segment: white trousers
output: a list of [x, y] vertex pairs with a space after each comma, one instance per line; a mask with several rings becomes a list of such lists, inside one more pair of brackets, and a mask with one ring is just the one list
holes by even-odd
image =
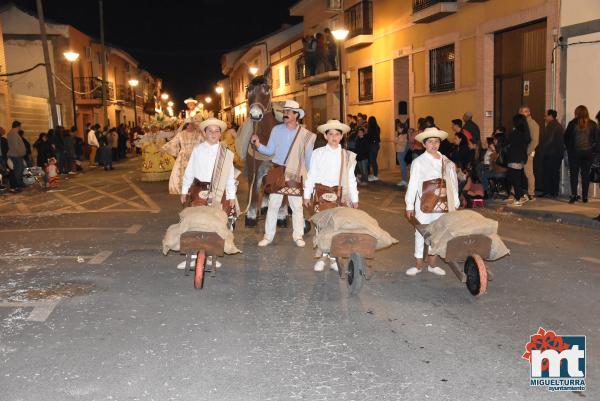
[[[436, 220], [441, 217], [444, 213], [424, 213], [417, 211], [415, 216], [421, 224], [428, 224]], [[419, 259], [423, 259], [424, 253], [423, 255], [424, 249], [424, 238], [419, 232], [415, 230], [415, 251], [414, 256]]]
[[[278, 194], [270, 194], [269, 197], [268, 208], [266, 218], [264, 238], [270, 241], [272, 241], [275, 235], [278, 213], [283, 200], [284, 195]], [[300, 196], [288, 196], [288, 202], [292, 212], [293, 238], [295, 240], [303, 238], [304, 230], [304, 223], [302, 197]]]

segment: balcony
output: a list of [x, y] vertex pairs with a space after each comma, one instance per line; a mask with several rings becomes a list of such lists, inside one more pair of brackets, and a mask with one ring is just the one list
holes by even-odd
[[328, 69], [326, 62], [319, 62], [312, 75], [309, 67], [305, 61], [304, 56], [300, 56], [296, 61], [296, 79], [299, 83], [307, 85], [312, 85], [332, 80], [336, 80], [339, 79], [339, 71]]
[[[100, 104], [102, 101], [102, 80], [95, 77], [80, 77], [75, 79], [75, 89], [78, 93], [76, 99], [78, 103], [86, 104]], [[107, 100], [115, 99], [114, 92], [114, 87], [111, 82], [107, 82]]]
[[413, 8], [412, 23], [428, 23], [437, 20], [446, 16], [457, 12], [458, 4], [456, 0], [413, 0]]
[[118, 86], [117, 84], [117, 96], [116, 100], [120, 102], [122, 102], [133, 103], [133, 99], [131, 87], [130, 87], [126, 85], [119, 84]]
[[348, 38], [344, 43], [345, 49], [357, 48], [367, 46], [373, 43], [373, 6], [372, 0], [365, 0], [356, 4], [347, 10], [345, 12], [345, 24], [349, 32]]

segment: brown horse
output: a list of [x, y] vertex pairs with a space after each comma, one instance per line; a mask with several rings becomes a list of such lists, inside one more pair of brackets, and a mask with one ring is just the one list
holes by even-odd
[[[271, 92], [271, 72], [268, 68], [263, 75], [255, 77], [249, 84], [247, 88], [247, 101], [249, 105], [249, 120], [243, 124], [251, 124], [252, 128], [252, 132], [258, 135], [262, 144], [267, 144], [273, 127], [278, 123], [275, 117], [274, 111], [272, 107]], [[257, 153], [252, 144], [244, 149], [238, 149], [239, 152], [246, 152], [245, 156], [250, 190], [250, 199], [245, 219], [245, 223], [247, 227], [252, 227], [256, 226], [260, 208], [263, 200], [262, 179], [272, 164], [269, 158]]]

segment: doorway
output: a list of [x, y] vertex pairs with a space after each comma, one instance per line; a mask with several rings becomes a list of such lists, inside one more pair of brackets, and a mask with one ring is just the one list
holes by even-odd
[[494, 36], [494, 119], [495, 127], [503, 126], [508, 130], [512, 125], [512, 118], [518, 111], [521, 105], [526, 105], [530, 107], [532, 116], [540, 125], [545, 114], [546, 66], [546, 20], [498, 32]]
[[404, 122], [409, 118], [410, 109], [409, 104], [409, 61], [408, 57], [402, 57], [394, 60], [394, 101], [393, 105], [394, 109], [394, 118]]
[[327, 95], [318, 95], [310, 98], [311, 104], [311, 123], [312, 121], [311, 131], [317, 133], [317, 139], [315, 143], [315, 148], [317, 148], [325, 145], [326, 142], [322, 134], [318, 133], [317, 128], [320, 125], [325, 123], [327, 119]]

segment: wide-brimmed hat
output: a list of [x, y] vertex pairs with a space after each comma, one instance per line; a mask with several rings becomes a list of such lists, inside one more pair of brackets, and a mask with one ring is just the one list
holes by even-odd
[[428, 127], [422, 132], [415, 136], [415, 140], [419, 142], [424, 144], [424, 141], [429, 138], [439, 138], [441, 142], [442, 141], [448, 137], [448, 133], [439, 129], [435, 127]]
[[339, 120], [331, 119], [333, 120], [328, 120], [327, 123], [321, 125], [317, 127], [317, 130], [321, 133], [326, 134], [328, 130], [334, 129], [341, 132], [343, 134], [349, 133], [348, 132], [352, 129], [347, 125], [343, 123], [342, 124]]
[[211, 125], [215, 125], [218, 126], [221, 130], [221, 132], [225, 132], [227, 128], [227, 123], [219, 119], [212, 117], [202, 121], [199, 125], [199, 128], [203, 133], [207, 127]]
[[192, 102], [197, 103], [199, 102], [196, 99], [192, 98], [188, 98], [184, 100], [184, 103], [187, 104]]
[[304, 118], [305, 113], [303, 109], [300, 107], [299, 103], [293, 100], [286, 100], [286, 101], [283, 107], [283, 110], [291, 110], [299, 113], [299, 117], [300, 119]]

